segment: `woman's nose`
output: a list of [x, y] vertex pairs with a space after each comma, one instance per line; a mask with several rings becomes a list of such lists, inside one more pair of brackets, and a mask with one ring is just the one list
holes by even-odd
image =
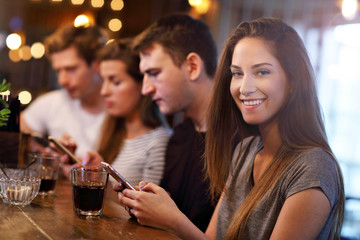
[[240, 90], [240, 94], [245, 95], [243, 96], [248, 96], [253, 93], [256, 92], [255, 80], [254, 80], [253, 76], [249, 75], [244, 75], [244, 76], [241, 82]]
[[108, 82], [104, 80], [102, 85], [101, 88], [100, 92], [101, 96], [105, 96], [109, 94], [109, 86]]

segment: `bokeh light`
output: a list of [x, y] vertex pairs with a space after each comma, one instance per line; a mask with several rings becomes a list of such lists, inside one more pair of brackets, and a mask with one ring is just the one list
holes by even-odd
[[0, 93], [0, 95], [5, 96], [5, 99], [3, 100], [8, 101], [9, 97], [11, 93], [9, 90], [7, 90], [5, 91]]
[[17, 49], [21, 46], [22, 42], [22, 40], [19, 34], [13, 33], [9, 35], [8, 36], [6, 39], [6, 44], [8, 48], [12, 50]]
[[19, 49], [19, 55], [22, 60], [27, 61], [31, 59], [31, 55], [30, 46], [25, 45], [20, 48]]
[[188, 1], [190, 5], [190, 6], [194, 7], [196, 11], [200, 14], [205, 14], [209, 9], [211, 4], [210, 0], [188, 0]]
[[29, 104], [31, 101], [32, 100], [32, 96], [30, 92], [26, 91], [21, 91], [18, 95], [19, 100], [21, 104]]
[[350, 20], [354, 19], [356, 15], [357, 9], [357, 4], [358, 6], [357, 0], [343, 0], [342, 7], [342, 15], [343, 15], [345, 19]]
[[101, 8], [104, 4], [104, 0], [91, 0], [91, 5], [95, 8]]
[[30, 50], [31, 52], [32, 57], [36, 59], [39, 59], [43, 57], [45, 53], [45, 48], [43, 44], [44, 43], [38, 42], [37, 42], [32, 45]]
[[190, 6], [194, 7], [200, 5], [202, 1], [203, 0], [190, 0], [188, 1]]
[[106, 43], [106, 45], [111, 43], [112, 42], [116, 40], [114, 39], [109, 39]]
[[84, 2], [84, 0], [71, 0], [71, 3], [74, 5], [82, 5]]
[[111, 19], [108, 24], [109, 29], [114, 32], [115, 32], [119, 31], [122, 27], [122, 23], [119, 19], [115, 18], [113, 19]]
[[9, 53], [9, 59], [13, 62], [18, 62], [22, 59], [21, 58], [19, 54], [19, 50], [17, 49], [13, 50], [10, 50]]
[[74, 22], [74, 26], [77, 27], [84, 26], [86, 27], [90, 25], [90, 20], [88, 16], [84, 14], [80, 14], [82, 15], [79, 15], [75, 18]]
[[124, 4], [123, 0], [112, 0], [110, 6], [113, 11], [119, 11], [123, 9], [124, 5]]

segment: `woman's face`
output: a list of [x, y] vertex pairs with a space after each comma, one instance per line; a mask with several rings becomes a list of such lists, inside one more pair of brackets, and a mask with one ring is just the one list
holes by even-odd
[[123, 61], [117, 60], [105, 60], [100, 63], [100, 74], [103, 80], [101, 91], [101, 95], [104, 97], [106, 105], [107, 111], [110, 115], [118, 117], [128, 117], [136, 111], [138, 111], [139, 103], [142, 97], [141, 93], [141, 89], [142, 85], [138, 83], [127, 73], [126, 69], [126, 65]]
[[268, 45], [262, 39], [256, 38], [251, 38], [247, 37], [240, 40], [235, 47], [232, 58], [232, 63], [230, 68], [232, 75], [230, 89], [232, 96], [241, 112], [246, 123], [260, 125], [272, 123], [276, 118], [278, 112], [288, 98], [289, 90], [288, 84], [285, 73], [279, 62], [272, 54]]

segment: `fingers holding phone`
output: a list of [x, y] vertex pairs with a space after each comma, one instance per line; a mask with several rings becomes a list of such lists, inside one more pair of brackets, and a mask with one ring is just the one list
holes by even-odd
[[73, 138], [68, 134], [63, 134], [63, 136], [57, 140], [59, 141], [59, 142], [67, 148], [70, 152], [74, 154], [77, 148], [77, 144]]
[[105, 162], [101, 162], [100, 164], [114, 179], [118, 182], [119, 182], [125, 187], [132, 190], [137, 191], [124, 177], [109, 164]]
[[142, 182], [138, 185], [141, 185], [141, 190], [137, 192], [126, 189], [118, 193], [119, 202], [123, 205], [127, 206], [131, 214], [135, 215], [135, 216], [140, 224], [158, 228], [167, 229], [167, 224], [169, 223], [169, 219], [176, 217], [183, 216], [183, 215], [169, 195], [164, 189], [157, 185], [153, 183], [149, 182]]
[[70, 164], [78, 163], [82, 166], [83, 165], [80, 159], [79, 159], [67, 148], [58, 140], [52, 136], [49, 136], [48, 139], [51, 142], [62, 152], [66, 154], [70, 159], [71, 160]]
[[128, 212], [131, 217], [135, 217], [136, 216], [132, 213], [132, 209], [126, 204], [122, 204], [121, 200], [123, 195], [122, 196], [122, 191], [126, 189], [129, 189], [129, 191], [134, 192], [138, 191], [138, 187], [136, 188], [129, 183], [124, 177], [109, 164], [105, 162], [101, 162], [100, 164], [117, 182], [117, 184], [114, 184], [113, 188], [117, 193], [120, 204], [123, 205]]
[[121, 192], [126, 188], [121, 182], [117, 182], [113, 184], [113, 190], [116, 192]]

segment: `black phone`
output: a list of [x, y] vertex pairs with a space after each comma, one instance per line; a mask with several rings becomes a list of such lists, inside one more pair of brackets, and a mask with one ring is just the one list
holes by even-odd
[[105, 162], [101, 162], [100, 164], [115, 180], [123, 184], [126, 188], [136, 191], [136, 190], [122, 175], [118, 172], [109, 164]]

